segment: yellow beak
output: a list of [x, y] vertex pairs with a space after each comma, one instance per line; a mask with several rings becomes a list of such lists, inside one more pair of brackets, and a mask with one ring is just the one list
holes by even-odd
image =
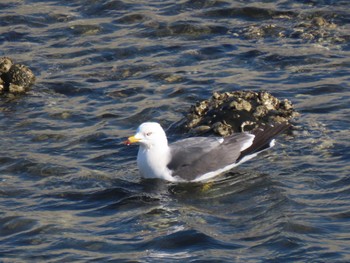
[[141, 140], [139, 139], [134, 136], [130, 136], [128, 139], [128, 140], [125, 141], [124, 144], [128, 145], [139, 142]]

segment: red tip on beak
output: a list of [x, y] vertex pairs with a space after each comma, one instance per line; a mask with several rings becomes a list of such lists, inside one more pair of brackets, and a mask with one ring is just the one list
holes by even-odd
[[140, 139], [136, 138], [134, 137], [136, 136], [132, 136], [128, 138], [129, 139], [123, 142], [125, 145], [130, 145], [134, 143], [136, 143], [140, 141]]

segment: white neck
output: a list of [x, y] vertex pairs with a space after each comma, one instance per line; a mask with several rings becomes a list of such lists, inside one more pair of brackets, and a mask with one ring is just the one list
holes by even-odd
[[167, 144], [163, 142], [163, 144], [145, 145], [140, 144], [137, 159], [137, 163], [140, 171], [142, 171], [141, 176], [145, 178], [155, 178], [164, 179], [170, 181], [174, 181], [174, 179], [171, 175], [171, 171], [167, 167], [168, 162], [169, 164], [170, 158], [170, 149]]

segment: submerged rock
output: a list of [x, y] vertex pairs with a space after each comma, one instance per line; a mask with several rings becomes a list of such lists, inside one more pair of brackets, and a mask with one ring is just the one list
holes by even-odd
[[266, 91], [257, 92], [251, 91], [236, 91], [221, 93], [215, 92], [210, 99], [202, 101], [191, 107], [190, 112], [181, 124], [187, 131], [199, 134], [204, 134], [213, 133], [222, 136], [226, 136], [236, 132], [250, 131], [262, 124], [282, 122], [288, 122], [299, 114], [294, 109], [292, 103], [286, 99], [281, 101]]
[[27, 66], [20, 64], [14, 64], [11, 58], [6, 57], [2, 57], [0, 60], [0, 93], [4, 93], [6, 92], [16, 94], [24, 93], [28, 91], [30, 87], [34, 84], [35, 80], [35, 76], [31, 70]]
[[269, 38], [274, 39], [283, 39], [287, 38], [298, 39], [302, 41], [320, 43], [331, 43], [333, 44], [346, 42], [347, 35], [340, 35], [339, 27], [333, 21], [333, 17], [323, 17], [322, 14], [314, 13], [309, 14], [293, 15], [272, 16], [268, 23], [255, 23], [246, 25], [237, 32], [236, 35], [241, 36], [247, 39], [265, 39]]

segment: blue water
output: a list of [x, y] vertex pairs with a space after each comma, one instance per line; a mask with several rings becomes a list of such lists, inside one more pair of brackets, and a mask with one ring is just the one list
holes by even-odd
[[[350, 1], [128, 1], [124, 0], [78, 1], [15, 1], [5, 0], [0, 3], [0, 56], [7, 56], [30, 67], [37, 77], [36, 83], [27, 95], [12, 97], [0, 96], [0, 262], [10, 262], [346, 262], [350, 261], [350, 181], [349, 177], [350, 77]], [[291, 100], [301, 115], [296, 121], [294, 134], [280, 136], [275, 148], [223, 175], [210, 184], [174, 184], [140, 178], [135, 161], [137, 149], [120, 144], [126, 137], [133, 134], [139, 124], [147, 120], [159, 121], [167, 130], [170, 141], [186, 136], [175, 130], [173, 124], [182, 119], [191, 105], [210, 96], [215, 91], [224, 92], [244, 89], [269, 91], [278, 98]]]

